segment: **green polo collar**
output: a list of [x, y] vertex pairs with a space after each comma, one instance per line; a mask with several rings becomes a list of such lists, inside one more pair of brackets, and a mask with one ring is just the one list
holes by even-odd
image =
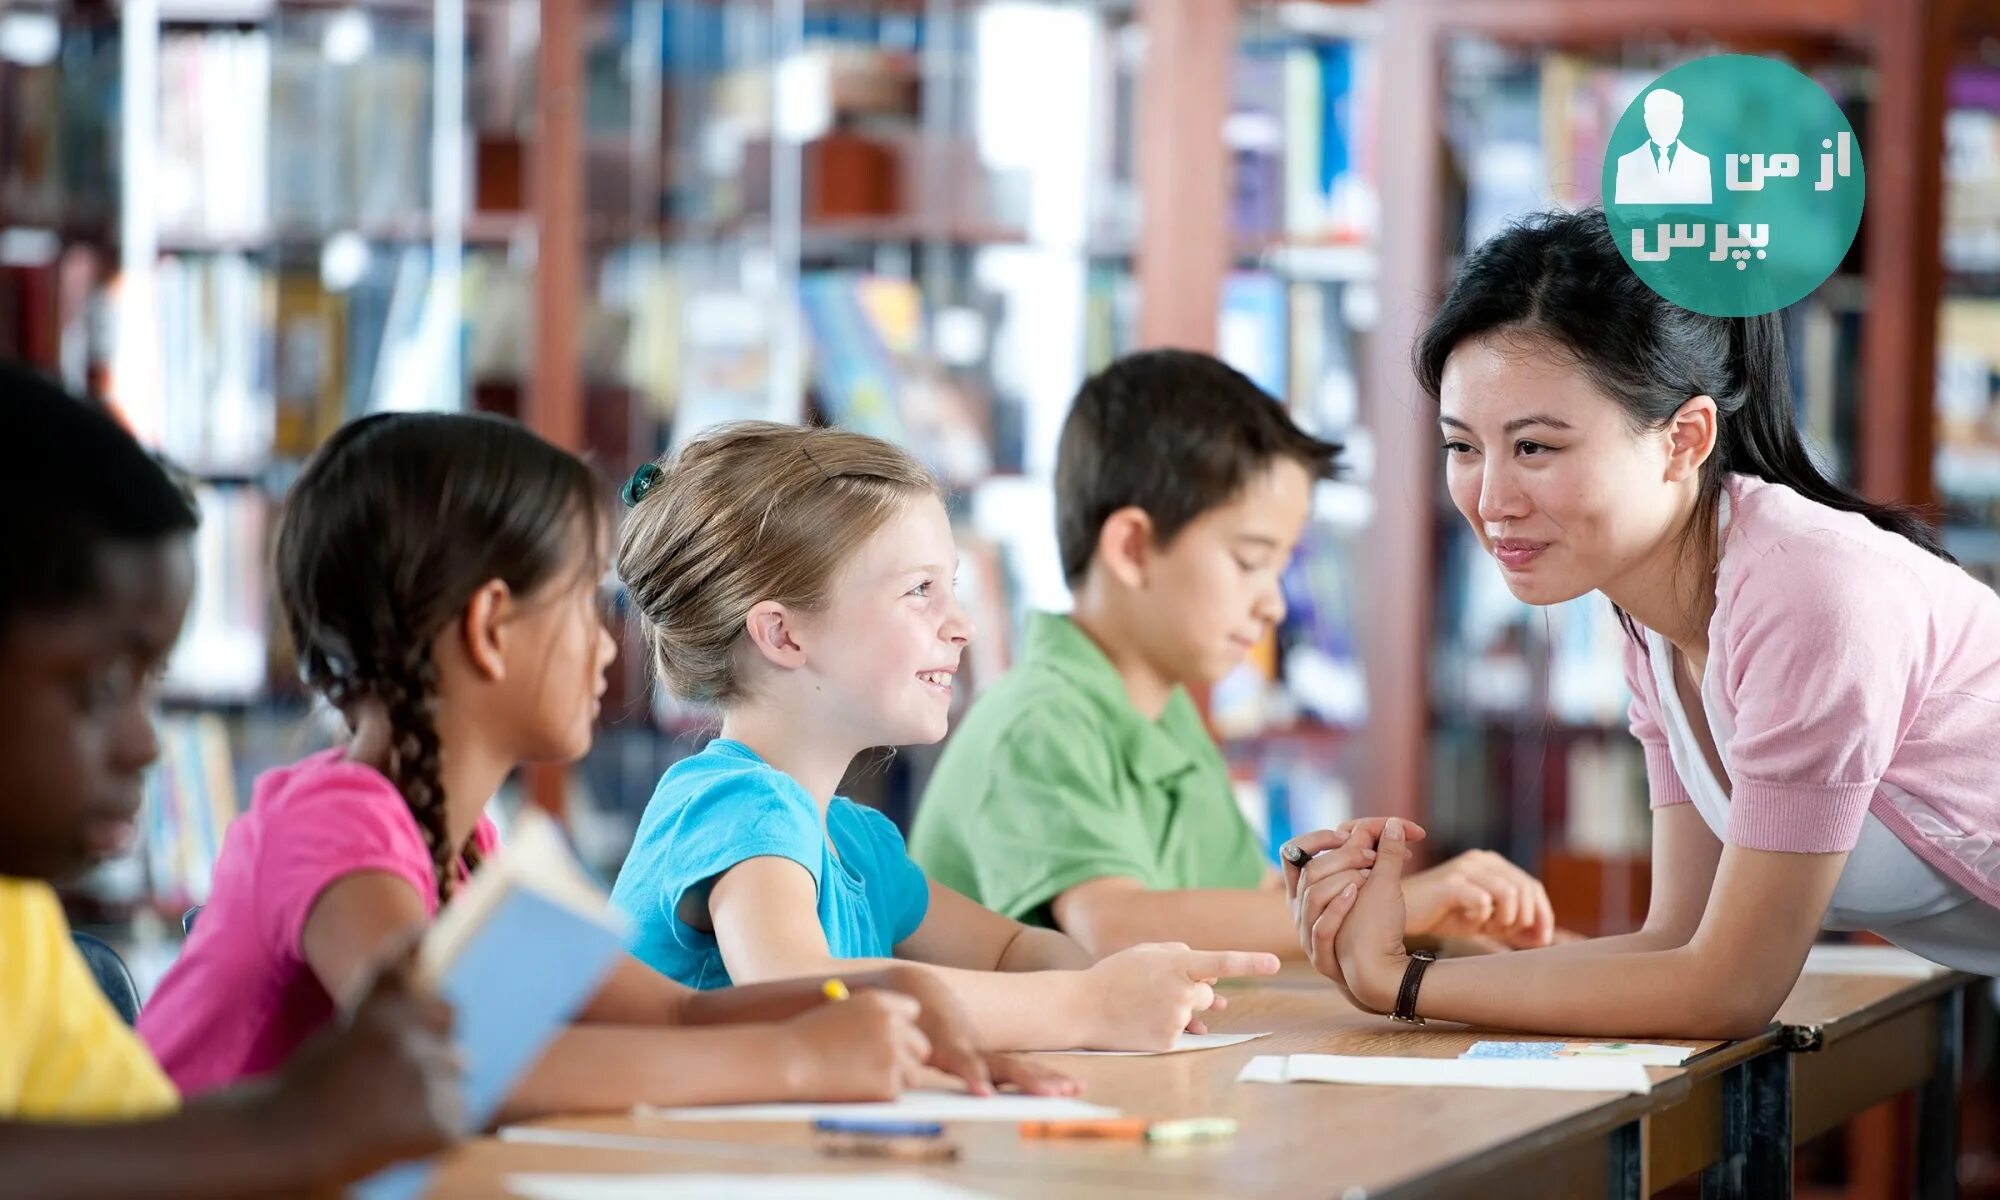
[[1149, 721], [1133, 707], [1120, 675], [1101, 649], [1068, 616], [1033, 611], [1029, 616], [1020, 665], [1040, 665], [1056, 671], [1088, 697], [1116, 733], [1133, 776], [1146, 785], [1158, 785], [1198, 765], [1190, 747], [1207, 742], [1208, 735], [1197, 708], [1184, 689], [1176, 685], [1158, 721]]

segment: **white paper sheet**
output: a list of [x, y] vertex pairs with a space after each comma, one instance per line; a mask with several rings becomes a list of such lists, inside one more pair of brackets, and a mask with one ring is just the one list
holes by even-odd
[[1260, 1055], [1252, 1058], [1239, 1073], [1236, 1081], [1244, 1083], [1270, 1083], [1281, 1084], [1287, 1082], [1288, 1055]]
[[765, 1163], [791, 1155], [803, 1158], [816, 1156], [811, 1149], [690, 1137], [657, 1136], [535, 1126], [503, 1126], [496, 1133], [501, 1142], [617, 1150], [657, 1154], [676, 1153], [731, 1158], [749, 1158]]
[[1143, 1056], [1169, 1054], [1216, 1049], [1241, 1044], [1267, 1036], [1268, 1032], [1240, 1034], [1194, 1034], [1183, 1032], [1171, 1048], [1161, 1051], [1119, 1051], [1071, 1050], [1054, 1052], [1068, 1055], [1085, 1056]]
[[1884, 945], [1816, 944], [1810, 948], [1803, 972], [1810, 974], [1863, 975], [1927, 978], [1943, 972], [1947, 969], [1899, 947]]
[[913, 1090], [895, 1101], [868, 1103], [790, 1103], [732, 1105], [667, 1109], [639, 1106], [637, 1115], [661, 1120], [708, 1121], [812, 1122], [816, 1120], [1001, 1121], [1094, 1119], [1121, 1115], [1119, 1110], [1070, 1098], [1005, 1094], [981, 1098], [958, 1093]]
[[1239, 1082], [1319, 1082], [1347, 1084], [1557, 1090], [1646, 1094], [1651, 1088], [1645, 1066], [1633, 1062], [1580, 1060], [1564, 1062], [1351, 1056], [1299, 1054], [1284, 1060], [1282, 1078], [1267, 1060], [1276, 1056], [1258, 1056], [1239, 1073]]
[[918, 1176], [880, 1174], [806, 1175], [789, 1176], [652, 1174], [606, 1175], [605, 1174], [509, 1174], [505, 1184], [511, 1195], [529, 1200], [708, 1200], [723, 1195], [735, 1200], [794, 1200], [807, 1196], [816, 1200], [980, 1200], [988, 1195]]

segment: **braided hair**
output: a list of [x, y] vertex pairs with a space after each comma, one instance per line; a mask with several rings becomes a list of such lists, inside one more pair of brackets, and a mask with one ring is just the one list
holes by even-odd
[[459, 862], [476, 869], [478, 849], [453, 845], [449, 832], [436, 711], [438, 684], [432, 646], [483, 585], [497, 578], [517, 594], [530, 593], [596, 550], [592, 532], [606, 517], [598, 478], [586, 464], [507, 419], [473, 414], [387, 413], [361, 418], [340, 428], [308, 463], [286, 500], [277, 535], [275, 576], [286, 624], [304, 681], [353, 722], [358, 704], [372, 700], [384, 709], [392, 732], [387, 774], [408, 805], [431, 853], [440, 903], [451, 898]]

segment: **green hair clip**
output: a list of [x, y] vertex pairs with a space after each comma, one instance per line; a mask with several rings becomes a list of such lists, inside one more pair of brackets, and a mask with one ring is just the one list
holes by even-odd
[[628, 507], [635, 506], [647, 496], [660, 482], [664, 477], [664, 472], [656, 463], [648, 462], [638, 468], [621, 491], [621, 498]]

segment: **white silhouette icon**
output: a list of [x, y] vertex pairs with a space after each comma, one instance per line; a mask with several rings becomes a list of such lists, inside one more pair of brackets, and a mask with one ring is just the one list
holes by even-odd
[[1656, 89], [1645, 96], [1644, 115], [1649, 141], [1618, 159], [1613, 202], [1620, 204], [1654, 204], [1707, 205], [1713, 202], [1709, 159], [1678, 140], [1683, 125], [1684, 99], [1672, 90]]

